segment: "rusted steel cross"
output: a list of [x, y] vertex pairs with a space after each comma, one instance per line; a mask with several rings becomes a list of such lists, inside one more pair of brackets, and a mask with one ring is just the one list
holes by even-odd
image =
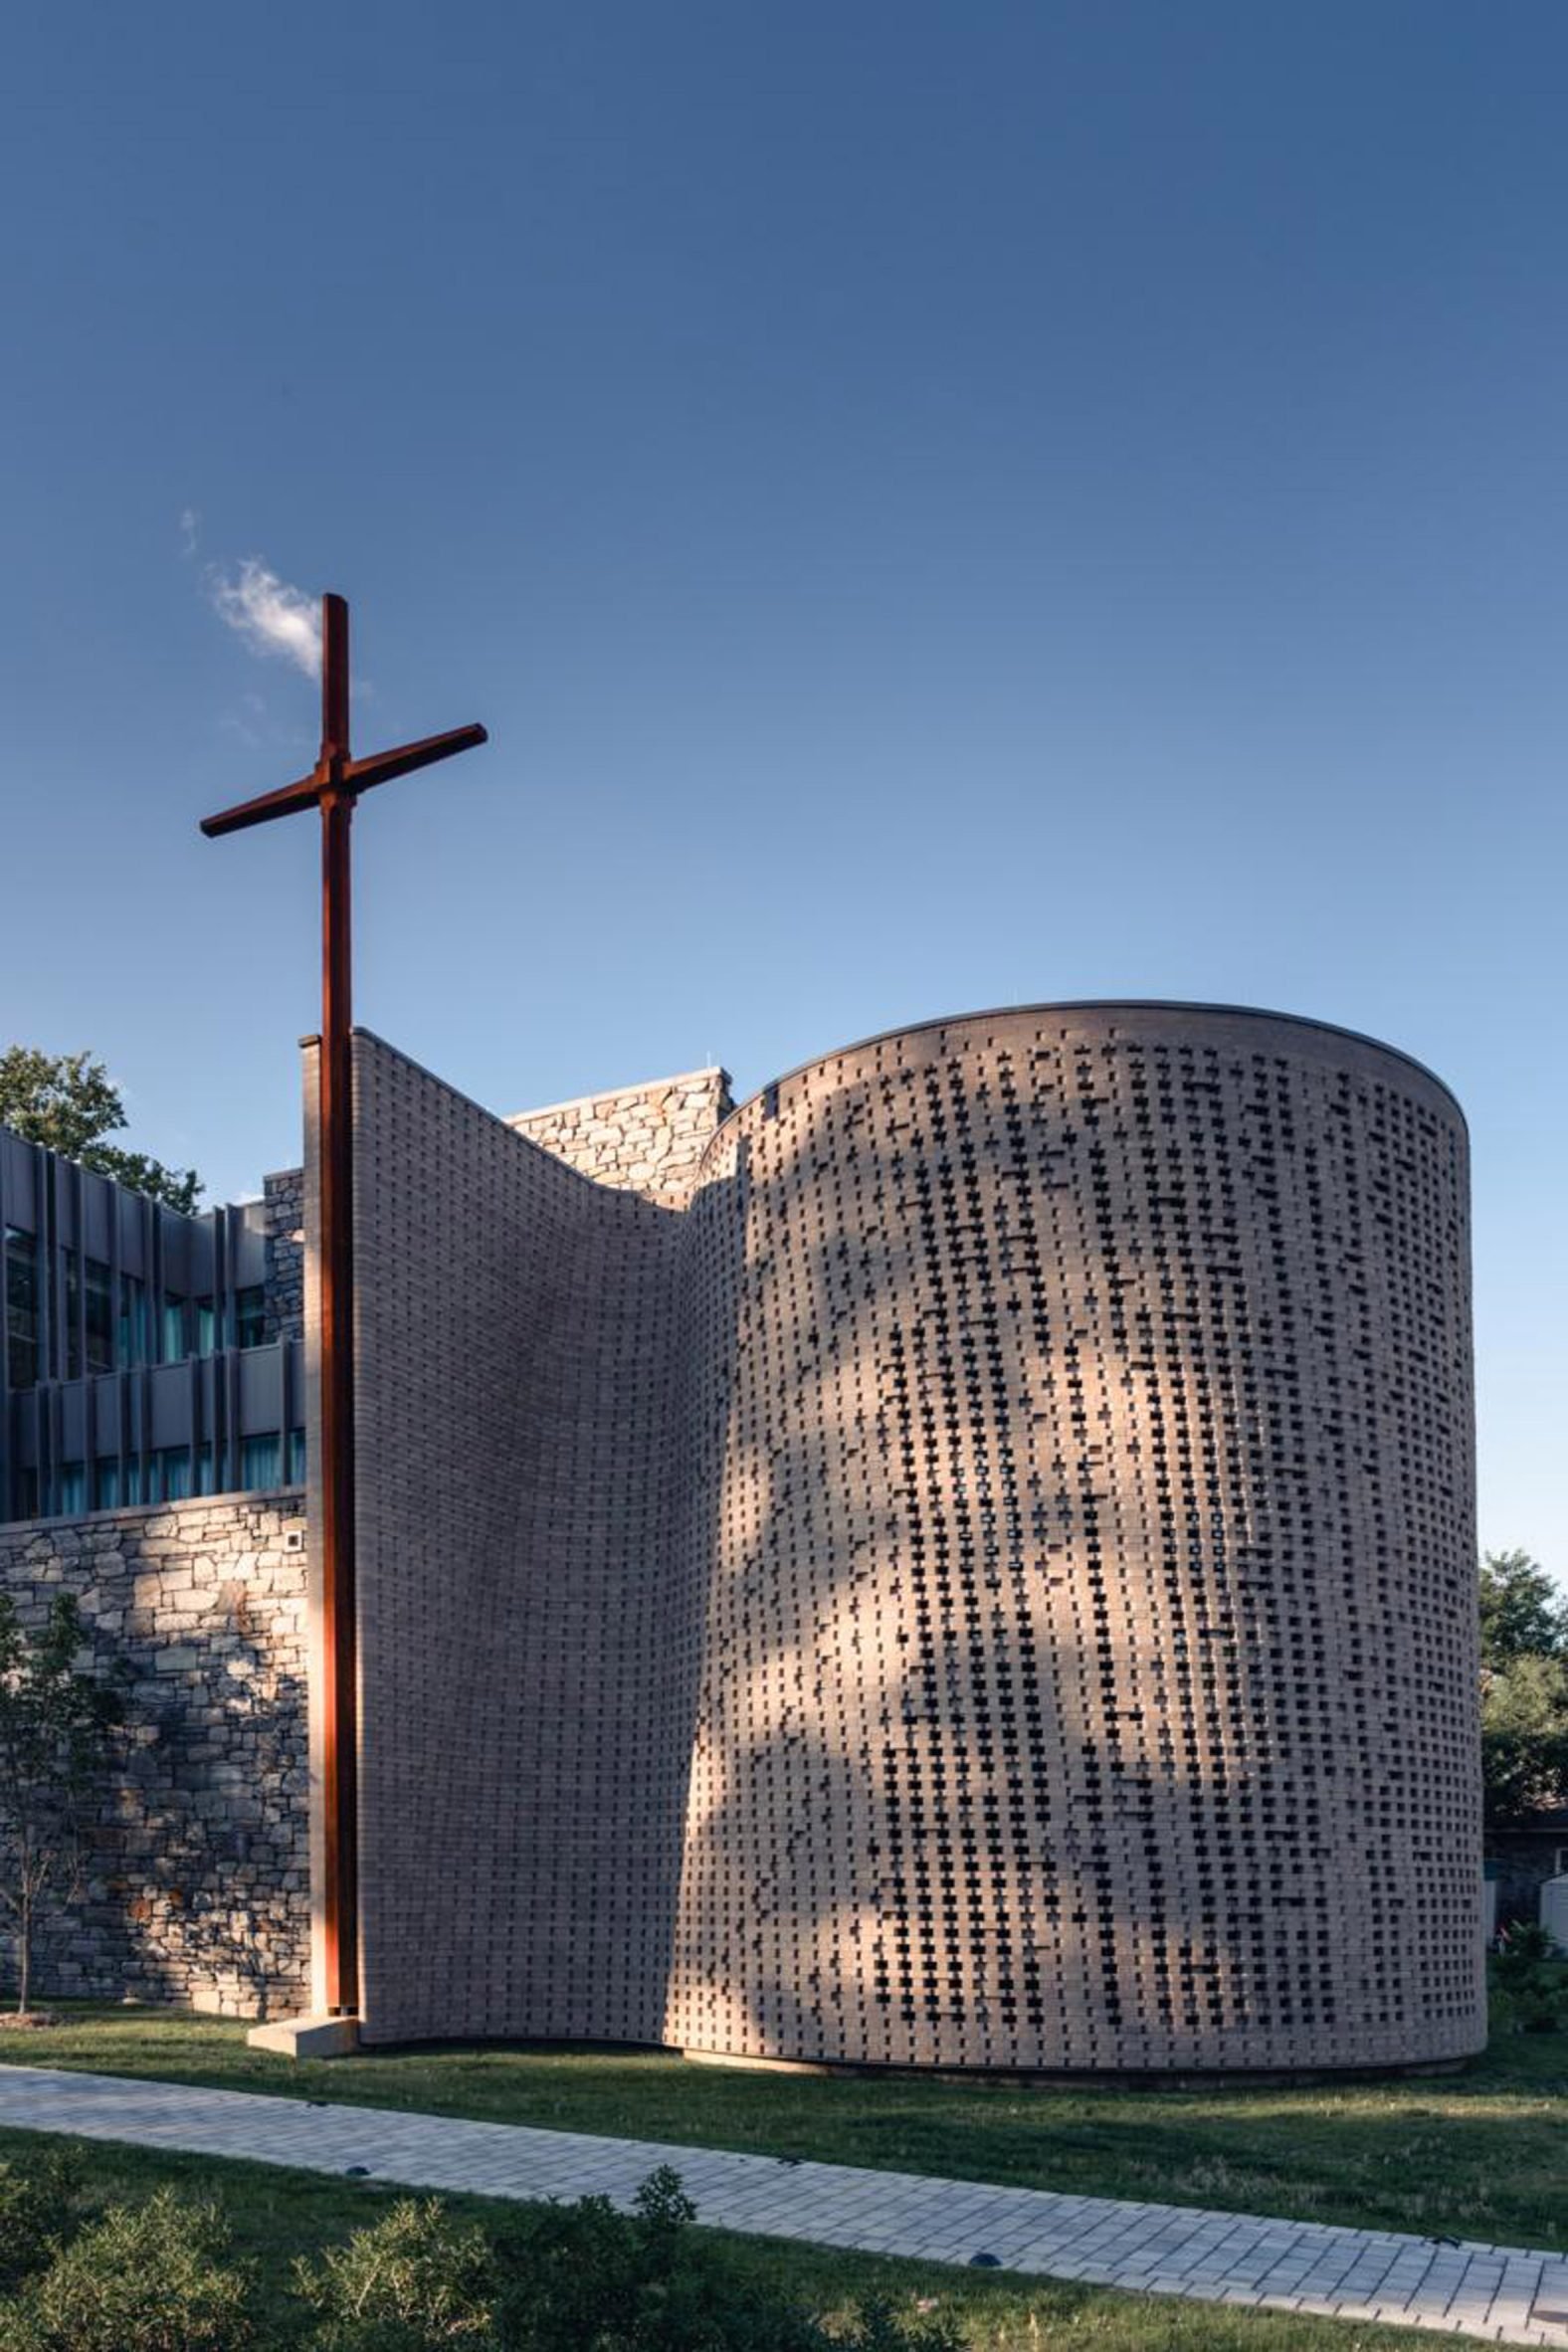
[[327, 593], [322, 600], [321, 678], [322, 725], [318, 763], [307, 777], [201, 821], [201, 832], [212, 838], [317, 807], [322, 819], [322, 1000], [318, 1129], [320, 1453], [318, 1486], [322, 1501], [317, 1553], [321, 1631], [320, 1757], [323, 1836], [321, 1905], [326, 2007], [350, 2015], [358, 2005], [358, 1966], [353, 1383], [350, 827], [356, 800], [367, 789], [487, 742], [487, 729], [475, 724], [355, 761], [350, 755], [349, 610], [343, 597]]

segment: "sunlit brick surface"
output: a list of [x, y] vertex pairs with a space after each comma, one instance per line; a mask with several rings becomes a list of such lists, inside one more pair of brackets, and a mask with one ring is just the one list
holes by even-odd
[[1481, 2041], [1466, 1144], [1453, 1098], [1402, 1056], [1314, 1025], [1242, 1013], [1128, 1006], [1031, 1009], [901, 1033], [811, 1066], [740, 1107], [710, 1144], [689, 1209], [664, 1209], [580, 1177], [368, 1038], [358, 1042], [366, 2022], [371, 2038], [467, 2032], [659, 2040], [731, 2055], [1003, 2068], [1309, 2067], [1414, 2061], [1465, 2053]]

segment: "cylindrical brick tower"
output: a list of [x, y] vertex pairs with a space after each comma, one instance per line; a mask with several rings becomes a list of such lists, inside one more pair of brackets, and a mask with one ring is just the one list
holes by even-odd
[[1402, 1054], [1326, 1025], [1234, 1009], [1128, 1003], [1052, 1006], [958, 1019], [882, 1037], [798, 1071], [740, 1107], [715, 1137], [684, 1237], [682, 1408], [691, 1449], [673, 1572], [698, 1639], [695, 1729], [666, 2037], [692, 2051], [765, 2058], [1082, 2071], [1376, 2066], [1454, 2058], [1482, 2043], [1467, 1132], [1447, 1088]]

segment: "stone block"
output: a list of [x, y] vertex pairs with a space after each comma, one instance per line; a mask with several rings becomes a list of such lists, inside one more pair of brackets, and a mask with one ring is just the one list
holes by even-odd
[[318, 2013], [253, 2027], [246, 2037], [248, 2047], [294, 2059], [328, 2058], [352, 2054], [359, 2046], [359, 2018]]

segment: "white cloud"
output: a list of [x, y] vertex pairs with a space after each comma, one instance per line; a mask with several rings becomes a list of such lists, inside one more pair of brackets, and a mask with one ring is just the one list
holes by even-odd
[[282, 657], [313, 679], [319, 678], [319, 601], [287, 584], [257, 558], [247, 558], [233, 574], [213, 568], [207, 574], [208, 593], [218, 614], [257, 655]]
[[181, 539], [181, 553], [188, 558], [194, 557], [198, 549], [201, 517], [199, 511], [193, 507], [187, 506], [180, 511], [179, 528]]

